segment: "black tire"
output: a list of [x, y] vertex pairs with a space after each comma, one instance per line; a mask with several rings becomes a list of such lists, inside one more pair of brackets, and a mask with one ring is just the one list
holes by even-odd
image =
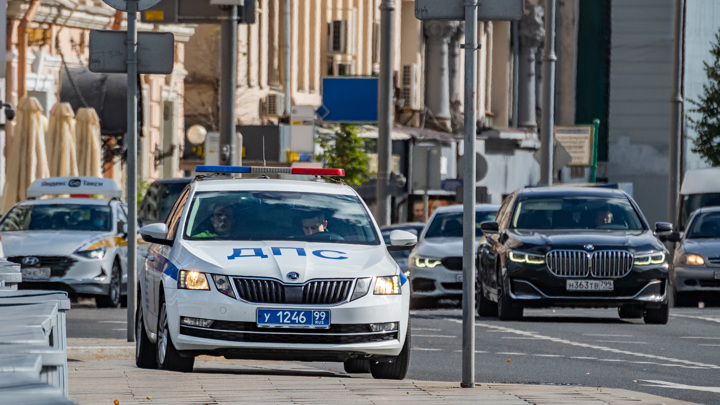
[[118, 264], [117, 260], [113, 262], [108, 290], [108, 294], [95, 297], [97, 308], [115, 308], [120, 304], [121, 290], [121, 271], [119, 263]]
[[366, 359], [349, 359], [344, 361], [344, 368], [345, 372], [350, 374], [359, 373], [370, 373], [370, 361]]
[[484, 296], [484, 291], [482, 282], [478, 280], [476, 287], [476, 311], [478, 316], [485, 317], [497, 317], [498, 311], [497, 304], [491, 301]]
[[506, 292], [502, 277], [498, 273], [498, 293], [497, 314], [499, 319], [505, 321], [521, 320], [523, 316], [523, 307], [512, 300]]
[[661, 305], [660, 308], [645, 308], [643, 318], [646, 324], [656, 324], [663, 325], [668, 323], [669, 317], [669, 306], [667, 302]]
[[409, 367], [411, 340], [411, 332], [410, 325], [408, 322], [406, 337], [403, 347], [399, 355], [391, 360], [390, 362], [370, 362], [370, 371], [374, 379], [384, 379], [403, 380], [407, 373]]
[[621, 319], [635, 319], [643, 317], [644, 311], [642, 306], [632, 305], [624, 305], [618, 308], [618, 314]]
[[158, 369], [157, 358], [157, 347], [150, 341], [144, 326], [144, 318], [143, 318], [141, 305], [139, 303], [136, 313], [135, 319], [136, 361], [136, 365], [138, 368], [151, 369]]
[[158, 368], [171, 371], [184, 372], [192, 372], [195, 358], [191, 356], [189, 357], [182, 357], [179, 352], [175, 348], [171, 338], [168, 326], [167, 309], [166, 303], [163, 300], [158, 321], [156, 355]]

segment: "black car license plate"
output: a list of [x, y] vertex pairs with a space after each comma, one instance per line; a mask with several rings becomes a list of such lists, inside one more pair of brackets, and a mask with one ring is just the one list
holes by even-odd
[[330, 310], [305, 310], [283, 309], [258, 309], [257, 314], [257, 327], [288, 328], [330, 328]]

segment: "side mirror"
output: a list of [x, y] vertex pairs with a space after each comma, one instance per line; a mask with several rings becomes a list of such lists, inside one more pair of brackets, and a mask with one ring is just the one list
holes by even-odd
[[141, 235], [143, 240], [151, 243], [155, 243], [170, 246], [172, 247], [173, 241], [166, 238], [169, 231], [167, 225], [164, 223], [156, 223], [154, 224], [150, 224], [143, 227], [140, 230]]
[[676, 231], [671, 233], [665, 237], [665, 240], [669, 242], [680, 242], [681, 238], [681, 233]]
[[388, 251], [411, 250], [417, 243], [417, 236], [411, 232], [400, 230], [395, 230], [390, 233], [390, 246], [388, 246]]
[[655, 234], [658, 235], [663, 235], [668, 236], [666, 235], [672, 232], [673, 232], [673, 226], [671, 223], [665, 222], [657, 222], [655, 225]]
[[485, 221], [480, 224], [480, 228], [484, 234], [498, 234], [499, 232], [499, 225], [497, 222], [493, 221]]

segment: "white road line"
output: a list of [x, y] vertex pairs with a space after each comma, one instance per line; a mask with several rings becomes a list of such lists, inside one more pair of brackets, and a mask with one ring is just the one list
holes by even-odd
[[715, 318], [700, 316], [689, 315], [679, 314], [673, 314], [670, 316], [685, 318], [697, 319], [702, 320], [713, 322], [720, 323], [720, 318]]
[[510, 336], [502, 338], [504, 339], [521, 340], [537, 340], [537, 338], [531, 337], [519, 337]]
[[495, 354], [502, 355], [509, 355], [522, 356], [527, 355], [526, 353], [510, 352], [498, 352]]
[[542, 357], [557, 358], [566, 357], [563, 355], [545, 354], [544, 354], [534, 354], [531, 356]]
[[614, 343], [633, 344], [647, 344], [646, 342], [628, 341], [622, 341], [602, 340], [596, 340], [596, 342], [601, 343]]
[[413, 338], [417, 337], [434, 338], [455, 338], [458, 336], [452, 335], [425, 335], [413, 334], [412, 336]]
[[680, 339], [694, 339], [711, 340], [720, 340], [720, 337], [697, 337], [690, 336], [686, 337], [680, 337]]
[[698, 344], [698, 346], [717, 347], [720, 347], [720, 344]]
[[679, 389], [700, 391], [709, 392], [720, 393], [720, 387], [716, 386], [695, 386], [683, 384], [669, 382], [658, 380], [640, 380], [651, 384], [644, 384], [645, 386], [654, 387], [664, 388]]
[[572, 356], [568, 358], [572, 359], [589, 360], [596, 360], [598, 359], [594, 357], [576, 356]]
[[[476, 349], [475, 354], [486, 354], [490, 353], [487, 351], [477, 350]], [[453, 350], [453, 352], [458, 353], [463, 353], [464, 351], [459, 349], [457, 350]]]
[[633, 337], [633, 335], [626, 335], [608, 334], [582, 334], [582, 336], [595, 337]]
[[440, 331], [443, 329], [437, 328], [414, 328], [413, 326], [412, 331]]
[[111, 330], [116, 331], [125, 331], [128, 329], [126, 328], [114, 328]]
[[126, 321], [117, 321], [109, 320], [107, 321], [100, 321], [97, 323], [112, 323], [121, 324], [125, 324], [128, 322]]
[[443, 349], [433, 348], [425, 348], [413, 347], [412, 350], [429, 351], [440, 351]]
[[[698, 366], [713, 369], [720, 369], [719, 365], [695, 362], [687, 360], [649, 354], [633, 352], [604, 346], [585, 343], [575, 342], [570, 340], [541, 335], [537, 333], [480, 322], [476, 322], [476, 327], [482, 327], [493, 330], [503, 331], [507, 333], [513, 333], [518, 335], [532, 337], [553, 342], [577, 347], [581, 347], [613, 353], [658, 360], [683, 364], [693, 366]], [[458, 323], [462, 323], [462, 320], [446, 318], [447, 321]]]
[[599, 361], [610, 362], [626, 362], [626, 360], [620, 359], [598, 359]]

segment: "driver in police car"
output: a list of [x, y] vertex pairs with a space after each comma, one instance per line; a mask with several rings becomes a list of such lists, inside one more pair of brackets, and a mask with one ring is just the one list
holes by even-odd
[[309, 236], [321, 232], [326, 232], [327, 224], [327, 220], [322, 212], [310, 212], [303, 215], [301, 219], [301, 223], [303, 232], [306, 236]]
[[235, 218], [234, 208], [232, 204], [221, 202], [219, 202], [214, 205], [210, 219], [212, 229], [209, 229], [194, 235], [192, 237], [203, 238], [225, 238], [230, 236], [236, 223]]

